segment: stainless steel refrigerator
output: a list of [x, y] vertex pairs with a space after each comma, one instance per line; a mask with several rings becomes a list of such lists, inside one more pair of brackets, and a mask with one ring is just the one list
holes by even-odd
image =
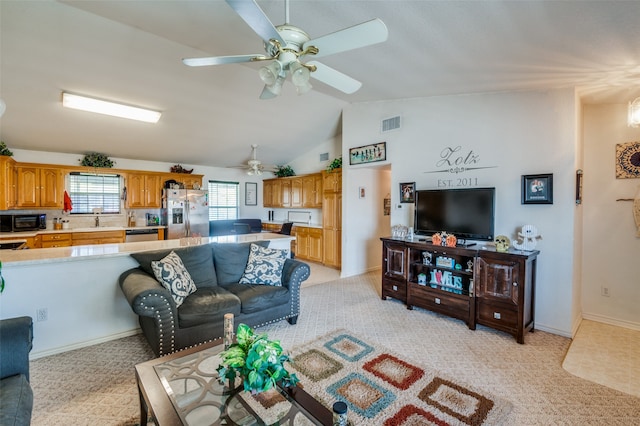
[[197, 190], [175, 189], [163, 189], [162, 212], [163, 224], [167, 226], [167, 230], [165, 233], [165, 239], [176, 239], [184, 237], [206, 237], [209, 235], [208, 202], [208, 195], [207, 191]]

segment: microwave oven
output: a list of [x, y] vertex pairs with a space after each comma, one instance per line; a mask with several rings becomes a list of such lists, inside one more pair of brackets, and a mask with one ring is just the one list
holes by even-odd
[[0, 215], [0, 232], [9, 232], [32, 231], [46, 229], [46, 214], [15, 214], [13, 215]]

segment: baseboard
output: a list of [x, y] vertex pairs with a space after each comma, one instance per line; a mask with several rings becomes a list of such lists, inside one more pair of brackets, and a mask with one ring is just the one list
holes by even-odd
[[537, 322], [535, 324], [535, 330], [545, 331], [546, 332], [557, 335], [569, 338], [573, 337], [571, 333], [572, 332], [567, 332], [566, 330], [562, 330], [552, 327], [546, 326]]
[[29, 359], [32, 360], [53, 355], [94, 345], [114, 340], [139, 334], [143, 331], [139, 328], [131, 330], [107, 336], [102, 337], [98, 339], [90, 340], [81, 342], [71, 345], [64, 346], [44, 351], [30, 353]]
[[628, 321], [612, 318], [606, 316], [595, 314], [588, 314], [583, 312], [582, 317], [584, 319], [616, 326], [630, 329], [640, 331], [640, 323]]

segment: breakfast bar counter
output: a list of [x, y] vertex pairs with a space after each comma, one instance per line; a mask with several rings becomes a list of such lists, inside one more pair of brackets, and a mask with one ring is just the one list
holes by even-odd
[[226, 243], [270, 240], [269, 247], [288, 248], [295, 237], [264, 232], [253, 234], [123, 243], [20, 250], [0, 250], [5, 288], [0, 297], [0, 319], [22, 316], [33, 317], [34, 335], [33, 348], [29, 357], [33, 359], [116, 339], [139, 333], [138, 317], [133, 312], [117, 284], [121, 272], [139, 266], [130, 253], [205, 244], [214, 242]]

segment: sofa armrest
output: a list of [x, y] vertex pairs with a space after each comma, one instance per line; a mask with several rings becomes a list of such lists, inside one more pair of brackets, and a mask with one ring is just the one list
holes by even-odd
[[24, 374], [29, 381], [29, 354], [32, 348], [33, 336], [33, 325], [32, 318], [27, 316], [5, 319], [0, 321], [0, 378], [3, 379], [7, 377], [19, 374]]
[[298, 260], [290, 259], [287, 258], [283, 266], [282, 277], [282, 285], [292, 291], [298, 291], [303, 281], [305, 281], [310, 275], [310, 269], [307, 264]]
[[162, 286], [158, 281], [140, 268], [134, 268], [122, 273], [119, 279], [119, 285], [127, 300], [131, 306], [133, 311], [140, 316], [156, 318], [161, 317], [177, 318], [177, 307], [169, 291]]

